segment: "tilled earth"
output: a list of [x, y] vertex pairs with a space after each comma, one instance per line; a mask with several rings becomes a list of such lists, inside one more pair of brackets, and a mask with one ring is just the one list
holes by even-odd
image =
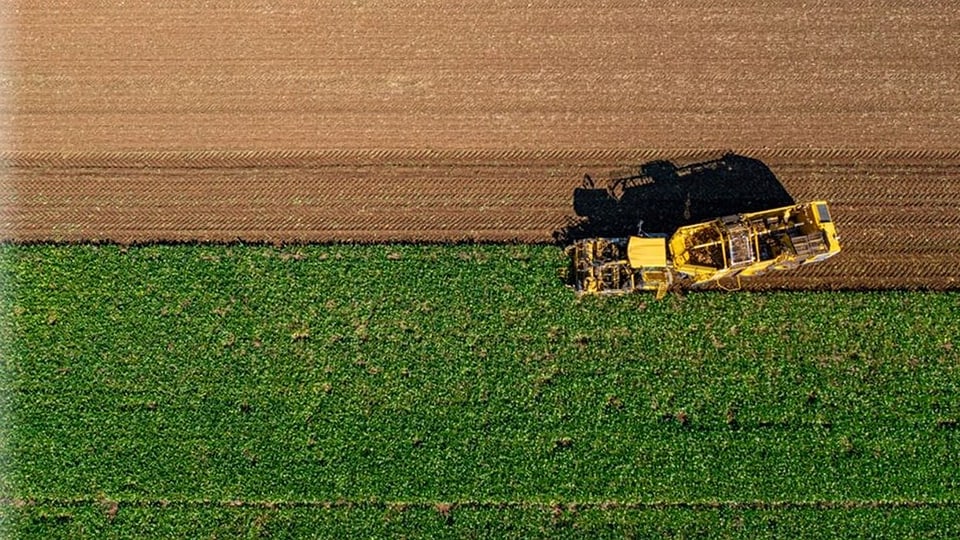
[[[585, 173], [602, 179], [606, 174], [659, 156], [651, 153], [623, 152], [484, 153], [478, 152], [303, 153], [110, 155], [90, 159], [38, 156], [16, 162], [11, 170], [19, 190], [3, 198], [2, 214], [8, 222], [10, 238], [20, 241], [103, 241], [141, 243], [158, 241], [335, 242], [424, 242], [487, 241], [554, 242], [555, 234], [572, 221], [572, 195]], [[957, 287], [960, 264], [960, 153], [882, 153], [808, 151], [752, 154], [767, 164], [797, 201], [829, 199], [844, 251], [832, 260], [778, 277], [768, 276], [747, 285], [753, 288], [877, 288], [916, 287], [940, 289]]]
[[894, 2], [850, 2], [830, 7], [778, 6], [747, 0], [702, 9], [698, 3], [614, 4], [584, 8], [577, 2], [476, 3], [321, 5], [288, 1], [280, 6], [250, 0], [215, 6], [186, 2], [95, 8], [46, 2], [0, 6], [2, 110], [0, 229], [4, 241], [122, 242], [185, 241], [343, 242], [416, 241], [548, 241], [573, 218], [572, 194], [586, 172], [594, 176], [657, 159], [694, 160], [727, 148], [764, 161], [796, 200], [829, 199], [845, 250], [840, 256], [820, 265], [747, 285], [754, 288], [957, 288], [960, 257], [960, 41], [954, 39], [960, 11], [952, 2], [906, 7]]

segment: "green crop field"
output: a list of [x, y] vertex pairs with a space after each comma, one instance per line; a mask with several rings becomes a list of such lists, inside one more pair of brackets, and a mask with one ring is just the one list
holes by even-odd
[[496, 537], [824, 537], [959, 537], [960, 529], [960, 293], [701, 293], [655, 301], [649, 296], [577, 300], [557, 277], [565, 262], [559, 249], [545, 246], [99, 246], [0, 246], [2, 374], [0, 452], [0, 536], [25, 537]]

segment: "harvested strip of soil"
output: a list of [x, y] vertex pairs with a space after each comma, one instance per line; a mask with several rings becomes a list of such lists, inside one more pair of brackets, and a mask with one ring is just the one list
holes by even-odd
[[[572, 194], [586, 172], [596, 176], [658, 158], [702, 159], [707, 154], [681, 151], [478, 152], [458, 151], [354, 151], [350, 152], [48, 154], [8, 154], [2, 157], [6, 176], [14, 189], [0, 197], [0, 224], [4, 241], [107, 242], [131, 243], [192, 241], [299, 242], [430, 242], [487, 241], [552, 242], [554, 233], [573, 219]], [[845, 251], [822, 264], [744, 284], [749, 288], [819, 289], [824, 288], [908, 288], [955, 289], [960, 283], [960, 152], [797, 150], [743, 152], [764, 161], [796, 200], [829, 199]]]

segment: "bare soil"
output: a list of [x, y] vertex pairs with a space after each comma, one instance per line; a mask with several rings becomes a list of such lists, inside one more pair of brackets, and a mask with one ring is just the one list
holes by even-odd
[[573, 214], [572, 193], [582, 177], [661, 158], [686, 160], [727, 148], [763, 160], [797, 200], [830, 199], [845, 251], [832, 261], [758, 283], [751, 287], [957, 288], [960, 255], [960, 40], [954, 39], [960, 10], [952, 1], [905, 7], [900, 2], [860, 1], [834, 6], [769, 6], [758, 0], [742, 0], [704, 9], [698, 2], [620, 3], [583, 7], [581, 2], [363, 3], [262, 2], [243, 0], [216, 6], [189, 1], [112, 6], [42, 2], [0, 5], [0, 116], [4, 123], [0, 149], [0, 232], [6, 241], [501, 241], [548, 242]]

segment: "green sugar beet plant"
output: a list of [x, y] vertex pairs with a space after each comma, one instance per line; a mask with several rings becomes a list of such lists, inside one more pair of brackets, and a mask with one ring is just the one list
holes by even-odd
[[196, 527], [210, 535], [365, 532], [377, 537], [410, 534], [460, 537], [487, 531], [494, 536], [593, 535], [685, 536], [709, 531], [750, 538], [764, 532], [821, 537], [869, 532], [878, 523], [895, 530], [951, 536], [957, 532], [960, 327], [960, 295], [953, 293], [698, 293], [657, 302], [648, 296], [576, 299], [557, 277], [565, 262], [558, 249], [542, 246], [118, 246], [0, 246], [6, 284], [2, 302], [3, 532], [27, 536], [166, 536]]

